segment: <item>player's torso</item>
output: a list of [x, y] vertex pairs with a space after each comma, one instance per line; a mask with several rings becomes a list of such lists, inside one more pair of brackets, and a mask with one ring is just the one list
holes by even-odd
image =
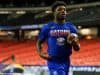
[[61, 25], [56, 24], [52, 26], [51, 25], [48, 35], [48, 42], [50, 39], [51, 44], [52, 42], [56, 44], [54, 45], [63, 46], [65, 41], [67, 37], [70, 32], [70, 31], [69, 27], [65, 27], [67, 26], [63, 24]]
[[50, 55], [55, 56], [60, 56], [58, 55], [65, 56], [67, 53], [70, 54], [71, 46], [69, 46], [66, 42], [66, 40], [69, 33], [70, 35], [70, 27], [66, 25], [66, 23], [62, 24], [53, 24], [53, 25], [49, 27], [48, 36], [48, 51]]

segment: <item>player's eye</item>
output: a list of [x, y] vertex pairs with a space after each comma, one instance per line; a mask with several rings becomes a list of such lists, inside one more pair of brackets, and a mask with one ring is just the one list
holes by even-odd
[[66, 11], [66, 9], [64, 8], [60, 8], [56, 11], [63, 11], [61, 10]]

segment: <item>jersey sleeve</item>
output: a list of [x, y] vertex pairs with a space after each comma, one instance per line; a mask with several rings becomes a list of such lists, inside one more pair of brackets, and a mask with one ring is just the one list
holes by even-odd
[[48, 28], [47, 30], [47, 25], [44, 25], [40, 31], [38, 38], [38, 39], [43, 40], [45, 40], [48, 36], [48, 30], [47, 32]]
[[78, 31], [74, 24], [71, 24], [70, 27], [70, 32], [73, 33], [78, 34]]

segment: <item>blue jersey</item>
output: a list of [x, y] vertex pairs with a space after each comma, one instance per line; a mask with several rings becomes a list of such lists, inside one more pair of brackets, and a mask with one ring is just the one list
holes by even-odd
[[39, 35], [39, 39], [41, 40], [45, 40], [46, 38], [48, 45], [48, 54], [52, 57], [58, 58], [62, 57], [66, 57], [65, 58], [70, 56], [72, 52], [72, 46], [71, 45], [67, 43], [67, 38], [68, 34], [73, 33], [77, 34], [77, 31], [75, 27], [72, 23], [68, 22], [66, 22], [62, 24], [58, 24], [54, 22], [50, 22], [50, 23], [44, 25], [42, 29], [41, 30], [40, 34]]

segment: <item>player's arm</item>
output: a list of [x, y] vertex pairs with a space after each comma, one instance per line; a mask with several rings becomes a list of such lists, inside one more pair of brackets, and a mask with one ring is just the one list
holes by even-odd
[[46, 53], [44, 53], [42, 48], [44, 40], [42, 40], [38, 39], [37, 44], [37, 50], [40, 57], [44, 59], [49, 60], [50, 58], [50, 56]]
[[70, 27], [70, 34], [67, 36], [70, 38], [68, 38], [70, 42], [70, 43], [74, 49], [75, 51], [79, 51], [80, 50], [80, 46], [78, 34], [78, 30], [77, 29], [74, 25], [75, 24], [69, 23], [71, 24]]
[[50, 57], [48, 54], [49, 53], [44, 53], [42, 46], [43, 48], [43, 44], [48, 37], [48, 25], [44, 25], [41, 30], [38, 37], [37, 44], [37, 50], [40, 57], [47, 60], [51, 58]]
[[72, 42], [73, 43], [71, 43], [73, 48], [74, 48], [75, 51], [79, 51], [80, 49], [80, 45], [78, 37], [75, 37]]

